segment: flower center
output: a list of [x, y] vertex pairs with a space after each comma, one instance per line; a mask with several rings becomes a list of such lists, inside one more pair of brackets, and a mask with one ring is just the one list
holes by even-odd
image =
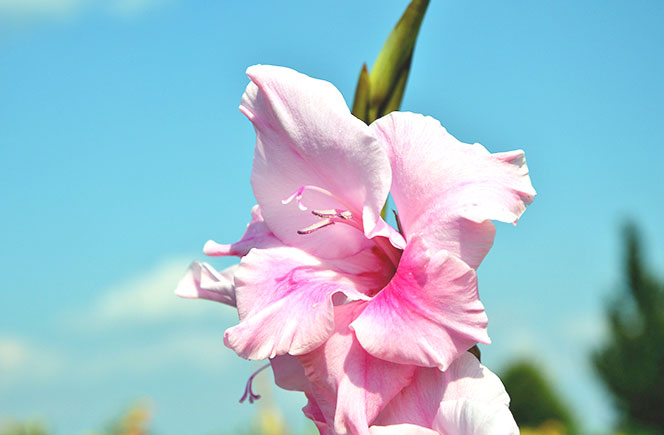
[[[312, 210], [311, 213], [321, 219], [310, 226], [298, 230], [297, 233], [301, 235], [307, 235], [337, 223], [342, 223], [348, 225], [357, 230], [364, 236], [364, 230], [361, 215], [343, 200], [329, 191], [320, 187], [312, 185], [306, 185], [301, 187], [288, 197], [282, 201], [282, 204], [288, 204], [294, 200], [297, 201], [298, 208], [303, 211], [309, 210], [304, 203], [302, 198], [305, 191], [310, 191], [317, 192], [326, 196], [342, 205], [345, 209], [334, 209]], [[372, 239], [379, 249], [385, 253], [395, 267], [398, 265], [401, 252], [397, 249], [393, 247], [387, 238], [378, 236]]]
[[352, 208], [341, 199], [329, 191], [314, 185], [306, 185], [301, 187], [288, 197], [281, 202], [285, 205], [296, 199], [299, 210], [306, 211], [309, 209], [304, 203], [302, 199], [304, 191], [311, 191], [320, 193], [334, 200], [347, 209], [336, 209], [312, 210], [311, 213], [321, 219], [317, 222], [305, 228], [298, 230], [298, 234], [306, 235], [336, 223], [343, 223], [363, 232], [362, 223], [358, 217], [358, 213], [352, 213]]

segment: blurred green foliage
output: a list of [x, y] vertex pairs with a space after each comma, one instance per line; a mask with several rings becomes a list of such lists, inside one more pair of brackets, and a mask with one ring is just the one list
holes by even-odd
[[592, 361], [597, 373], [611, 395], [619, 414], [619, 429], [630, 434], [664, 434], [664, 284], [647, 269], [642, 258], [640, 236], [634, 224], [628, 224], [624, 231], [625, 256], [624, 261], [624, 282], [619, 296], [611, 302], [607, 309], [609, 336], [606, 343], [592, 353]]
[[[150, 403], [146, 401], [140, 401], [130, 407], [119, 416], [109, 422], [103, 430], [88, 432], [92, 435], [147, 435], [151, 433], [150, 426], [152, 415]], [[25, 420], [23, 421], [14, 420], [0, 423], [0, 435], [47, 435], [53, 433], [44, 422], [37, 420]]]
[[46, 424], [38, 420], [32, 421], [13, 421], [5, 421], [0, 423], [0, 435], [47, 435], [49, 432], [48, 428]]
[[[298, 432], [294, 432], [287, 424], [283, 415], [276, 405], [270, 401], [264, 401], [259, 407], [255, 418], [243, 426], [216, 432], [222, 435], [311, 435], [318, 433], [313, 424], [309, 423]], [[102, 430], [85, 432], [90, 435], [146, 435], [160, 433], [151, 427], [151, 422], [153, 415], [151, 402], [147, 400], [142, 400], [130, 406], [118, 416], [105, 425]], [[39, 420], [9, 420], [0, 423], [0, 435], [49, 435], [58, 431], [51, 431], [45, 423]]]
[[524, 426], [520, 427], [520, 435], [565, 435], [569, 433], [567, 429], [564, 424], [556, 420], [547, 420], [536, 427], [532, 427]]
[[574, 435], [579, 433], [575, 420], [569, 408], [562, 400], [541, 371], [534, 363], [526, 360], [521, 360], [510, 365], [504, 372], [501, 378], [511, 399], [510, 408], [518, 425], [522, 428], [526, 428], [523, 433]]
[[131, 406], [122, 414], [107, 425], [106, 429], [100, 432], [95, 432], [95, 435], [147, 435], [151, 433], [150, 428], [150, 424], [152, 417], [151, 404], [147, 401], [141, 401]]

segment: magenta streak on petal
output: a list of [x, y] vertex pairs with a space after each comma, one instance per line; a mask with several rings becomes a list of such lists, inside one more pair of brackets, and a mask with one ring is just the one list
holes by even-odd
[[243, 403], [248, 397], [249, 403], [253, 404], [254, 401], [260, 399], [261, 395], [255, 394], [252, 390], [252, 382], [256, 375], [257, 375], [265, 369], [271, 365], [267, 363], [254, 372], [249, 378], [245, 386], [245, 390], [243, 396], [240, 398], [239, 403]]
[[489, 339], [486, 333], [487, 318], [478, 296], [476, 273], [471, 267], [447, 251], [431, 252], [421, 237], [416, 237], [410, 240], [395, 276], [367, 305], [351, 326], [364, 349], [377, 358], [402, 364], [412, 364], [425, 367], [436, 367], [444, 371], [457, 356], [478, 342], [488, 343]]

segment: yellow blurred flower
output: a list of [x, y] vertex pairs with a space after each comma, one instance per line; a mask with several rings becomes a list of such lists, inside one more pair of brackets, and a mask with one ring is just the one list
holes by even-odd
[[560, 422], [556, 420], [547, 420], [538, 426], [534, 428], [530, 427], [521, 427], [521, 435], [566, 435], [567, 431], [564, 425]]

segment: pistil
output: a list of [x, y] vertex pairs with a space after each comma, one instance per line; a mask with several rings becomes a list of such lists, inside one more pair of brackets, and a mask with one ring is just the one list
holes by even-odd
[[269, 362], [254, 372], [249, 378], [245, 386], [245, 390], [243, 396], [240, 398], [239, 403], [243, 403], [247, 398], [252, 405], [255, 400], [259, 400], [261, 396], [253, 392], [252, 387], [253, 380], [259, 373], [271, 365]]
[[306, 191], [312, 191], [320, 193], [329, 197], [333, 199], [350, 211], [353, 208], [348, 205], [340, 198], [335, 195], [329, 191], [320, 187], [313, 185], [304, 185], [295, 191], [295, 192], [285, 199], [281, 201], [284, 205], [289, 203], [293, 201], [294, 199], [297, 200], [299, 209], [305, 212], [308, 208], [304, 204], [302, 200], [303, 193]]

